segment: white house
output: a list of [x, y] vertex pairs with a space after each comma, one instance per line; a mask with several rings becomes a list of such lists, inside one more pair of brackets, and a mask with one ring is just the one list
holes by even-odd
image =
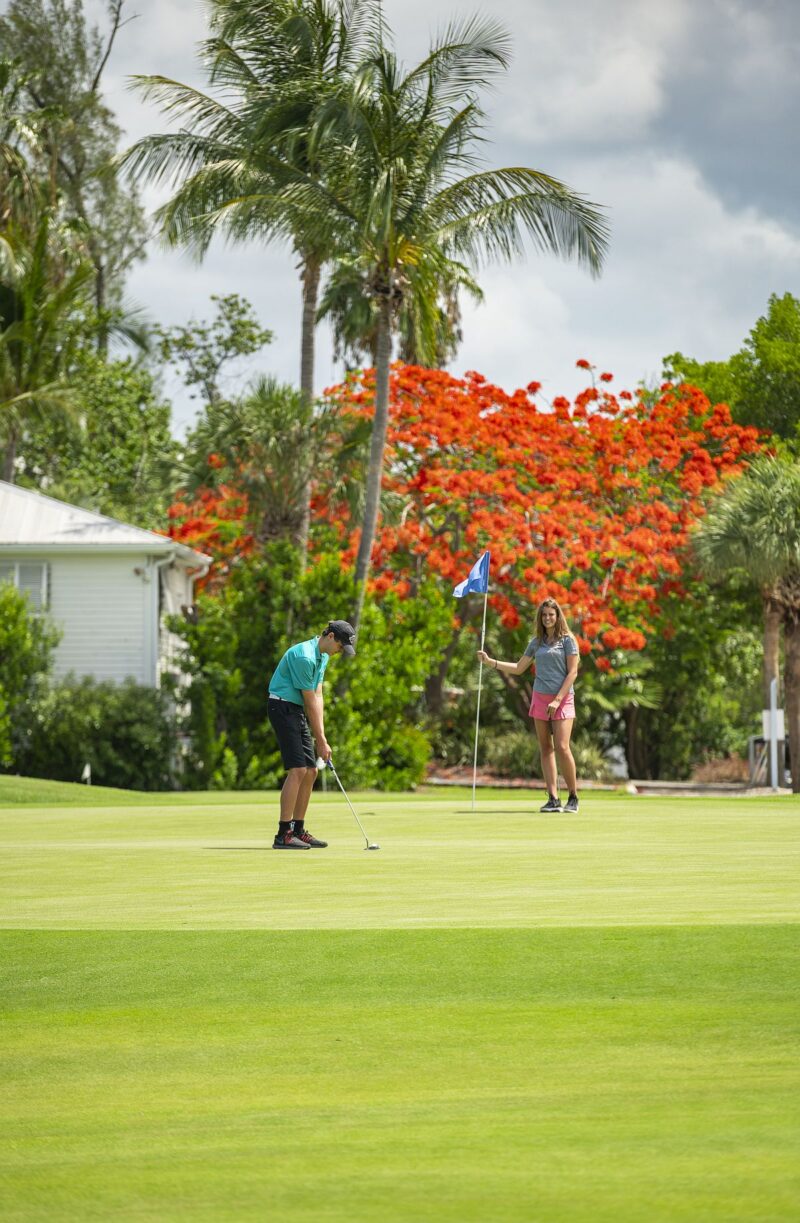
[[208, 571], [211, 559], [171, 539], [53, 499], [0, 480], [0, 581], [10, 581], [27, 594], [34, 609], [47, 611], [63, 635], [54, 655], [54, 675], [61, 678], [68, 673], [120, 682], [130, 677], [142, 685], [158, 687], [163, 673], [171, 669], [180, 642], [165, 628], [164, 617], [192, 605], [194, 580]]

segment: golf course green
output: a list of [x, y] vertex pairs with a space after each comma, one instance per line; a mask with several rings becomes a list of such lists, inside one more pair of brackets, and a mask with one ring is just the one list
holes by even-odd
[[800, 1208], [800, 798], [673, 799], [586, 792], [578, 815], [539, 815], [539, 794], [481, 790], [473, 813], [468, 791], [350, 795], [379, 853], [369, 853], [340, 793], [315, 794], [308, 826], [331, 842], [329, 850], [274, 853], [275, 794], [133, 794], [0, 777], [0, 1217], [4, 1223], [33, 1220], [354, 1221], [750, 1221], [797, 1220]]

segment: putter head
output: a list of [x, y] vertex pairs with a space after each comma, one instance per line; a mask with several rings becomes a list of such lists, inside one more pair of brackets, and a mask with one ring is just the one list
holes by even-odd
[[371, 843], [366, 846], [365, 849], [370, 851], [379, 850], [380, 846], [376, 843]]

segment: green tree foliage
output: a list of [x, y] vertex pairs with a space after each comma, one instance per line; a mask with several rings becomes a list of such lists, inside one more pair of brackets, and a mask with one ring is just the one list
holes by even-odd
[[26, 732], [14, 755], [14, 768], [25, 775], [71, 782], [79, 782], [85, 764], [90, 764], [93, 782], [106, 786], [145, 791], [172, 789], [176, 746], [176, 734], [170, 698], [166, 692], [136, 684], [130, 680], [120, 685], [86, 678], [69, 678], [42, 691], [29, 705], [25, 715]]
[[91, 265], [77, 253], [69, 231], [44, 211], [33, 229], [12, 222], [0, 236], [0, 444], [4, 449], [2, 479], [14, 481], [17, 456], [29, 425], [50, 416], [74, 413], [77, 400], [68, 375], [82, 336]]
[[21, 100], [24, 79], [18, 64], [6, 58], [0, 58], [0, 228], [4, 227], [15, 215], [20, 220], [29, 215], [35, 204], [36, 187], [25, 152], [39, 147], [38, 133]]
[[[284, 774], [267, 713], [267, 685], [271, 674], [288, 644], [320, 633], [329, 619], [341, 617], [351, 592], [350, 580], [334, 555], [322, 558], [299, 577], [298, 552], [285, 543], [273, 544], [261, 559], [236, 569], [216, 596], [200, 595], [198, 621], [177, 626], [188, 644], [187, 666], [194, 752], [186, 768], [186, 786], [231, 785], [244, 788], [277, 785]], [[325, 710], [326, 731], [349, 784], [401, 789], [421, 779], [431, 749], [418, 704], [431, 656], [442, 648], [453, 611], [433, 588], [425, 587], [417, 598], [401, 601], [392, 596], [379, 604], [368, 603], [355, 660], [335, 659], [327, 672]], [[289, 631], [286, 609], [293, 612]]]
[[76, 407], [75, 417], [57, 419], [50, 417], [31, 424], [24, 447], [18, 479], [21, 484], [47, 490], [49, 495], [152, 530], [163, 531], [175, 481], [175, 472], [180, 447], [170, 431], [170, 406], [159, 399], [147, 368], [128, 359], [107, 360], [88, 348], [77, 353], [70, 372]]
[[[689, 585], [688, 596], [666, 600], [658, 629], [649, 639], [644, 655], [647, 670], [641, 677], [628, 673], [624, 661], [616, 660], [619, 671], [617, 676], [588, 675], [578, 688], [580, 705], [588, 711], [587, 729], [593, 725], [598, 741], [609, 747], [616, 742], [624, 746], [629, 776], [646, 779], [687, 779], [696, 764], [735, 753], [746, 757], [748, 736], [760, 732], [760, 695], [761, 637], [757, 600], [733, 589], [715, 590], [701, 581]], [[604, 713], [600, 702], [592, 702], [592, 688], [612, 701], [612, 711]]]
[[241, 398], [210, 402], [187, 437], [184, 458], [184, 493], [189, 499], [206, 491], [232, 489], [246, 498], [248, 531], [258, 551], [266, 541], [282, 538], [292, 540], [301, 547], [307, 488], [312, 473], [320, 465], [339, 488], [339, 481], [348, 482], [368, 431], [359, 423], [343, 428], [335, 410], [330, 405], [317, 410], [294, 388], [270, 378], [258, 378]]
[[223, 370], [238, 359], [252, 355], [272, 341], [273, 333], [261, 327], [249, 302], [235, 294], [211, 295], [211, 300], [216, 306], [216, 313], [210, 322], [192, 320], [186, 325], [167, 328], [157, 327], [155, 333], [161, 358], [168, 363], [175, 363], [182, 367], [185, 385], [200, 393], [206, 406], [216, 403], [224, 397], [220, 381]]
[[713, 403], [726, 401], [738, 423], [755, 426], [785, 439], [797, 439], [800, 426], [800, 300], [787, 293], [782, 296], [772, 294], [766, 315], [759, 318], [740, 350], [725, 362], [699, 362], [676, 352], [663, 360], [667, 377], [692, 383], [704, 391]]
[[736, 574], [744, 573], [780, 615], [784, 633], [784, 682], [787, 730], [791, 756], [793, 789], [800, 793], [800, 463], [786, 457], [761, 455], [753, 462], [745, 474], [730, 483], [713, 503], [700, 524], [694, 540], [697, 556], [709, 572]]
[[57, 642], [58, 634], [48, 620], [32, 612], [26, 598], [9, 583], [0, 581], [0, 765], [10, 766], [13, 758], [12, 730], [20, 718], [25, 703], [33, 699], [39, 685], [49, 670], [52, 652]]
[[[29, 131], [36, 137], [23, 139], [29, 165], [41, 181], [51, 208], [57, 208], [62, 219], [74, 221], [80, 228], [93, 271], [94, 306], [101, 321], [120, 307], [125, 276], [132, 263], [143, 256], [146, 233], [143, 211], [134, 190], [124, 183], [112, 162], [122, 132], [102, 96], [102, 77], [118, 33], [123, 24], [124, 0], [109, 0], [110, 27], [105, 34], [86, 22], [82, 0], [12, 0], [0, 20], [0, 42], [4, 55], [18, 64], [21, 84], [17, 102], [27, 115]], [[96, 335], [102, 348], [107, 341], [108, 332], [102, 325]]]

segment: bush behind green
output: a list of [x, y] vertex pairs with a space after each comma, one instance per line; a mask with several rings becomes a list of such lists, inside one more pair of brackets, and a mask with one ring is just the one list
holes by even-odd
[[21, 716], [25, 703], [31, 699], [50, 667], [52, 652], [58, 640], [58, 633], [46, 617], [34, 614], [26, 597], [8, 582], [0, 582], [0, 766], [11, 766], [14, 755], [14, 728]]
[[[486, 764], [500, 777], [515, 778], [528, 777], [541, 778], [542, 774], [540, 756], [535, 732], [532, 723], [529, 729], [510, 730], [504, 733], [491, 735], [486, 741], [484, 755]], [[610, 768], [599, 745], [584, 736], [577, 736], [572, 742], [571, 747], [576, 766], [579, 783], [586, 780], [610, 781]]]
[[[353, 600], [352, 578], [335, 553], [318, 556], [301, 575], [297, 553], [286, 542], [268, 544], [262, 556], [234, 567], [224, 586], [198, 598], [198, 622], [172, 621], [188, 647], [183, 661], [191, 707], [185, 721], [193, 742], [182, 779], [187, 788], [273, 788], [281, 783], [284, 772], [267, 712], [269, 678], [287, 647], [320, 633], [330, 619], [348, 618]], [[420, 695], [430, 668], [443, 649], [453, 621], [450, 601], [431, 583], [425, 583], [415, 597], [402, 599], [391, 593], [367, 600], [358, 636], [356, 659], [333, 657], [327, 670], [324, 691], [326, 733], [345, 784], [391, 790], [410, 788], [422, 779], [432, 749]]]
[[86, 763], [91, 766], [92, 780], [100, 785], [146, 791], [171, 789], [174, 784], [174, 763], [176, 751], [176, 729], [171, 700], [167, 692], [135, 684], [131, 679], [121, 684], [71, 676], [40, 693], [29, 705], [24, 736], [15, 753], [14, 768], [26, 776], [78, 782]]

